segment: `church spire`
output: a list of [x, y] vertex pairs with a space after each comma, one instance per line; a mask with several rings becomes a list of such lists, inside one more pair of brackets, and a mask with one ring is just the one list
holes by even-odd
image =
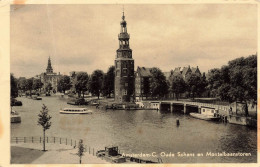
[[51, 65], [51, 60], [49, 55], [48, 63], [46, 71], [48, 73], [53, 73], [53, 69]]

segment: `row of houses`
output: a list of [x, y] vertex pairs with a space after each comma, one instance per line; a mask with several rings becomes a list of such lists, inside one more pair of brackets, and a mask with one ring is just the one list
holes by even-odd
[[[149, 90], [149, 85], [151, 76], [151, 68], [141, 67], [138, 66], [135, 75], [135, 100], [138, 101], [144, 100], [148, 98], [150, 93]], [[171, 82], [174, 76], [179, 76], [183, 77], [184, 80], [186, 80], [188, 75], [193, 74], [195, 74], [201, 77], [202, 75], [200, 71], [198, 65], [197, 67], [193, 67], [187, 66], [189, 67], [182, 67], [184, 68], [178, 67], [177, 67], [169, 72], [164, 72], [164, 74], [166, 78], [167, 81]], [[173, 94], [169, 94], [169, 97], [173, 97]]]

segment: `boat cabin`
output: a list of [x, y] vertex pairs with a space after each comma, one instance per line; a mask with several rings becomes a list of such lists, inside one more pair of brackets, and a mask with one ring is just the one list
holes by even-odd
[[66, 108], [62, 111], [75, 112], [80, 112], [87, 111], [87, 108]]
[[118, 147], [116, 146], [108, 146], [110, 147], [105, 147], [105, 155], [108, 156], [117, 156], [118, 154]]
[[211, 116], [216, 116], [214, 115], [218, 114], [218, 112], [215, 108], [205, 107], [201, 107], [201, 114]]

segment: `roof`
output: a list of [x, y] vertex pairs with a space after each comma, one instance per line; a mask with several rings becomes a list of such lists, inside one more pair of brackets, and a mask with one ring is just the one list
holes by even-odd
[[138, 72], [140, 76], [146, 77], [150, 77], [151, 75], [151, 71], [150, 73], [151, 68], [142, 67], [138, 67], [137, 70], [137, 74]]
[[182, 74], [181, 73], [181, 67], [176, 67], [173, 72], [173, 74], [174, 76]]
[[188, 72], [188, 71], [192, 70], [190, 68], [190, 66], [186, 67], [184, 67], [182, 71], [182, 75], [186, 75]]
[[166, 80], [168, 80], [171, 74], [171, 72], [163, 72], [164, 76], [165, 74]]
[[196, 68], [194, 67], [191, 68], [192, 73], [197, 73], [201, 74], [200, 69], [199, 71], [198, 65]]

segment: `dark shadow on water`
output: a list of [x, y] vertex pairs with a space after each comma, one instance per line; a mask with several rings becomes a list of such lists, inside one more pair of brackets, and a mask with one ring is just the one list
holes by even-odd
[[38, 150], [27, 148], [15, 146], [11, 146], [11, 164], [29, 164], [33, 162], [34, 160], [38, 158], [44, 154], [44, 152], [40, 150]]

